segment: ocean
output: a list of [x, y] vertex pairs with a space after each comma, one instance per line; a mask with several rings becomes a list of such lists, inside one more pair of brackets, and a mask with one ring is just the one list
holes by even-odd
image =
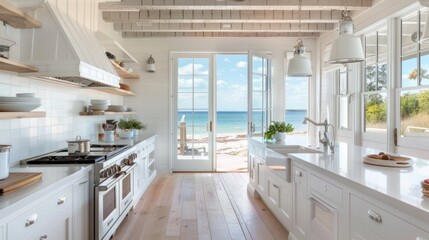
[[[247, 133], [247, 112], [239, 111], [218, 111], [217, 114], [217, 134], [236, 133]], [[307, 110], [286, 110], [285, 113], [287, 123], [291, 123], [295, 128], [294, 132], [307, 132], [307, 125], [302, 124], [303, 120], [307, 115]], [[193, 120], [194, 122], [194, 135], [204, 135], [206, 132], [206, 127], [208, 116], [208, 112], [194, 112]], [[185, 120], [188, 126], [192, 123], [192, 112], [184, 111], [185, 112], [179, 111], [178, 114], [178, 125], [183, 115], [185, 115]], [[262, 118], [262, 113], [254, 113], [254, 122], [258, 125], [258, 120]], [[190, 130], [188, 127], [187, 133], [191, 135]], [[261, 125], [261, 120], [259, 122]]]

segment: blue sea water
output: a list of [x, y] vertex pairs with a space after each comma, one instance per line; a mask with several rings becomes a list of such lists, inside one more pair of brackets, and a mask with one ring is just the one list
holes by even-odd
[[[230, 133], [247, 133], [247, 125], [248, 119], [247, 112], [241, 111], [218, 111], [217, 114], [217, 133], [221, 134]], [[185, 115], [185, 119], [188, 127], [194, 123], [194, 135], [206, 134], [206, 125], [208, 121], [208, 112], [188, 112], [178, 111], [178, 118], [177, 122], [179, 123], [183, 115]], [[285, 110], [286, 118], [286, 122], [292, 124], [295, 128], [294, 132], [303, 132], [307, 131], [307, 125], [302, 124], [303, 120], [307, 115], [307, 110]], [[254, 113], [254, 121], [258, 125], [257, 119], [262, 119], [261, 113]], [[190, 128], [187, 133], [190, 134]]]

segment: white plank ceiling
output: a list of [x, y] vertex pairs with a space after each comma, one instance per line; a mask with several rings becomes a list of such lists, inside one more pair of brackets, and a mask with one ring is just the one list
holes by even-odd
[[[333, 30], [341, 17], [341, 11], [346, 8], [351, 11], [358, 11], [370, 8], [373, 0], [302, 0], [302, 12], [298, 12], [299, 0], [246, 0], [242, 1], [232, 0], [124, 0], [120, 2], [99, 2], [99, 8], [102, 12], [104, 21], [113, 23], [115, 31], [122, 32], [123, 37], [129, 38], [150, 37], [282, 37], [318, 37], [320, 33]], [[300, 31], [298, 26], [300, 15], [302, 22]]]

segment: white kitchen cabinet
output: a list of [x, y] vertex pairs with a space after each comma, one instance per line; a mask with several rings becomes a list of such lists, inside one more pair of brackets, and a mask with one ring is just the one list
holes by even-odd
[[73, 239], [85, 240], [89, 240], [89, 208], [90, 200], [89, 195], [90, 191], [89, 187], [89, 176], [87, 175], [77, 181], [73, 185]]
[[429, 232], [418, 227], [399, 217], [403, 214], [396, 215], [386, 210], [382, 207], [374, 204], [375, 201], [368, 202], [369, 198], [365, 197], [365, 201], [363, 198], [351, 194], [350, 199], [350, 219], [361, 224], [363, 227], [359, 229], [359, 226], [351, 226], [355, 228], [353, 234], [356, 236], [371, 236], [367, 239], [373, 239], [372, 235], [368, 235], [369, 229], [376, 234], [383, 236], [387, 239], [392, 240], [417, 239], [429, 239]]
[[[7, 240], [24, 239], [30, 239], [30, 237], [34, 236], [34, 233], [46, 225], [47, 227], [51, 224], [53, 224], [53, 220], [60, 212], [64, 212], [68, 208], [72, 209], [72, 199], [73, 201], [72, 192], [72, 185], [64, 189], [56, 191], [55, 192], [40, 200], [34, 205], [7, 223]], [[71, 230], [72, 222], [70, 222], [70, 226], [69, 230]]]
[[267, 169], [265, 164], [265, 160], [262, 159], [258, 157], [255, 157], [256, 165], [256, 173], [257, 171], [256, 180], [256, 186], [258, 191], [260, 195], [266, 195], [266, 191], [268, 183], [267, 182]]
[[275, 175], [268, 170], [267, 179], [267, 201], [273, 213], [274, 213], [287, 229], [291, 229], [292, 225], [292, 199], [291, 184], [285, 181], [280, 179]]
[[350, 239], [353, 240], [388, 240], [377, 233], [373, 231], [359, 222], [352, 218], [350, 220]]
[[254, 156], [253, 155], [249, 155], [249, 184], [253, 185], [251, 186], [256, 186], [257, 170], [257, 166], [256, 168], [257, 162]]
[[35, 234], [30, 236], [27, 240], [46, 240], [53, 239], [58, 240], [79, 239], [81, 238], [72, 237], [72, 233], [71, 229], [72, 229], [73, 220], [72, 216], [73, 214], [73, 210], [71, 206], [70, 206], [63, 211], [59, 213], [54, 217], [44, 226], [39, 229]]
[[4, 230], [3, 226], [0, 226], [0, 240], [4, 240]]
[[308, 208], [307, 185], [307, 172], [303, 169], [294, 165], [292, 166], [293, 182], [293, 225], [292, 230], [293, 234], [298, 240], [302, 240], [306, 239], [307, 234], [308, 220], [308, 216], [307, 212]]

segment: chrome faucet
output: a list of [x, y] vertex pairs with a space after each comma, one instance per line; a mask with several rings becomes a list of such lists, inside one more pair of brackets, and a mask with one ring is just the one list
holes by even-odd
[[[303, 124], [307, 124], [307, 122], [309, 122], [316, 126], [324, 126], [323, 139], [319, 130], [319, 142], [323, 144], [325, 152], [328, 148], [332, 151], [330, 152], [334, 152], [335, 142], [335, 130], [333, 125], [328, 123], [327, 119], [322, 123], [317, 123], [307, 117], [305, 117], [303, 123]], [[332, 127], [332, 139], [329, 138], [329, 127]]]

